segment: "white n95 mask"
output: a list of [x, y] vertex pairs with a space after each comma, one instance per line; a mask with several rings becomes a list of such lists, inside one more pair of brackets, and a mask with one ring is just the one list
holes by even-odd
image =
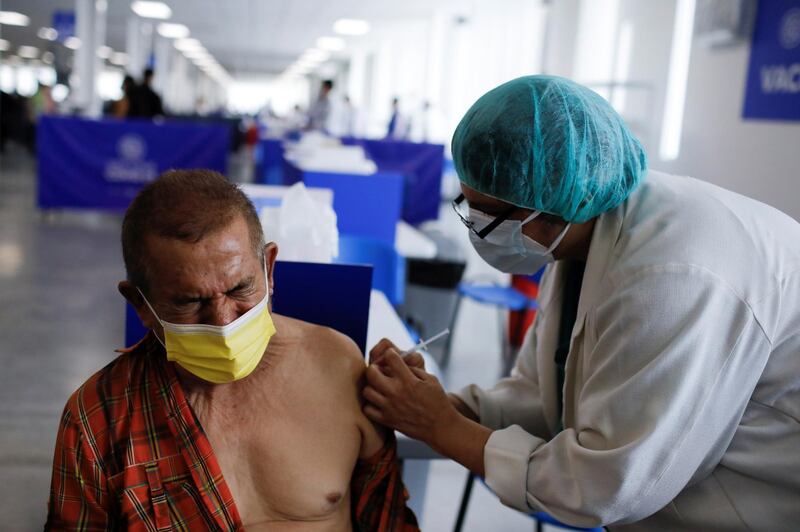
[[[473, 246], [482, 259], [498, 270], [505, 273], [527, 275], [533, 274], [547, 264], [555, 260], [552, 253], [558, 247], [572, 225], [568, 223], [550, 246], [546, 247], [521, 232], [523, 226], [540, 215], [542, 211], [534, 211], [531, 215], [523, 220], [505, 220], [482, 239], [470, 230], [470, 240]], [[469, 218], [476, 228], [484, 227], [491, 223], [494, 218], [476, 209], [469, 208]]]
[[276, 330], [268, 308], [269, 296], [269, 288], [265, 269], [265, 278], [266, 290], [263, 299], [237, 319], [224, 326], [217, 326], [202, 324], [175, 324], [161, 320], [140, 289], [139, 291], [146, 304], [163, 328], [165, 338], [164, 342], [168, 360], [174, 362], [201, 379], [217, 384], [233, 382], [249, 375], [258, 366], [269, 343]]

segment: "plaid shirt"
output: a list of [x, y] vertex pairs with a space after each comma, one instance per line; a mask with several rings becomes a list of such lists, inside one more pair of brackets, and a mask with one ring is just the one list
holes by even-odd
[[[56, 443], [46, 530], [243, 530], [242, 521], [208, 440], [185, 397], [172, 364], [167, 362], [162, 347], [148, 337], [91, 377], [70, 397], [62, 416]], [[394, 438], [389, 438], [383, 449], [372, 458], [358, 461], [351, 480], [353, 530], [364, 531], [418, 531], [415, 515], [406, 507], [407, 493], [401, 481]]]

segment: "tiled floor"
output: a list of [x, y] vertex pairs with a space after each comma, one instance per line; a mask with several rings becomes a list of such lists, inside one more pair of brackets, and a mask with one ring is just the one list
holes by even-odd
[[[121, 346], [123, 335], [123, 305], [115, 284], [124, 277], [119, 241], [120, 217], [112, 215], [63, 213], [44, 215], [35, 209], [35, 170], [32, 158], [13, 145], [0, 158], [0, 530], [23, 531], [41, 529], [44, 519], [54, 441], [59, 416], [68, 395], [95, 371], [114, 357], [113, 348]], [[495, 311], [465, 302], [455, 332], [452, 362], [444, 377], [451, 390], [470, 382], [489, 385], [499, 369], [497, 323]], [[432, 464], [422, 519], [423, 530], [439, 532], [452, 529], [466, 475], [465, 470], [455, 463], [441, 461]], [[482, 485], [475, 485], [464, 531], [532, 531], [532, 520], [501, 505]], [[442, 212], [442, 229], [468, 247], [466, 232], [446, 207]], [[470, 251], [468, 275], [495, 275]]]

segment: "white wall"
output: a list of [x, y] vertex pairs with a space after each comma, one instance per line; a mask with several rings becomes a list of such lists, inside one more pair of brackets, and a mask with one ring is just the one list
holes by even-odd
[[[639, 87], [628, 90], [622, 115], [642, 141], [648, 153], [651, 168], [697, 177], [773, 205], [800, 220], [800, 173], [797, 163], [800, 146], [800, 122], [746, 121], [741, 118], [750, 46], [746, 43], [723, 49], [710, 49], [695, 40], [692, 44], [680, 152], [675, 161], [660, 161], [658, 151], [664, 110], [676, 0], [556, 0], [552, 5], [547, 47], [547, 71], [585, 83], [595, 82], [601, 67], [608, 71], [611, 52], [616, 53], [619, 33], [599, 32], [588, 23], [590, 12], [606, 7], [618, 10], [617, 20], [612, 25], [620, 29], [625, 22], [631, 24], [633, 35], [626, 80]], [[595, 57], [604, 52], [606, 57]]]
[[[431, 16], [376, 24], [356, 48], [349, 50], [352, 77], [345, 83], [353, 101], [367, 117], [367, 135], [384, 136], [390, 117], [392, 97], [400, 98], [401, 112], [412, 119], [411, 137], [424, 130], [430, 140], [448, 143], [458, 122], [472, 103], [484, 93], [499, 84], [519, 76], [541, 72], [541, 64], [545, 11], [540, 2], [533, 0], [498, 0], [493, 2], [477, 1], [459, 8], [447, 7], [436, 9]], [[425, 129], [420, 127], [422, 105], [426, 101], [431, 104]]]
[[681, 151], [678, 160], [670, 164], [654, 164], [675, 173], [691, 175], [747, 195], [774, 206], [800, 221], [800, 155], [800, 122], [786, 122], [742, 120], [742, 113], [750, 47], [746, 44], [727, 49], [709, 49], [696, 43], [692, 50]]

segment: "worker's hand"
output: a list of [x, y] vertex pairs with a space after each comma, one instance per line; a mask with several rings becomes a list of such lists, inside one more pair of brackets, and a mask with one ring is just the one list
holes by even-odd
[[370, 364], [366, 372], [367, 384], [362, 392], [366, 403], [364, 409], [365, 415], [373, 421], [400, 431], [410, 437], [424, 441], [433, 447], [439, 434], [449, 427], [453, 419], [460, 417], [437, 378], [420, 368], [408, 365], [401, 357], [396, 348], [387, 346], [376, 361]]
[[[389, 340], [385, 338], [374, 346], [370, 352], [369, 361], [370, 365], [379, 362], [386, 353], [390, 350], [394, 350], [395, 352], [399, 352], [399, 349]], [[415, 352], [404, 356], [402, 358], [406, 365], [411, 368], [425, 369], [424, 359], [420, 353]]]

